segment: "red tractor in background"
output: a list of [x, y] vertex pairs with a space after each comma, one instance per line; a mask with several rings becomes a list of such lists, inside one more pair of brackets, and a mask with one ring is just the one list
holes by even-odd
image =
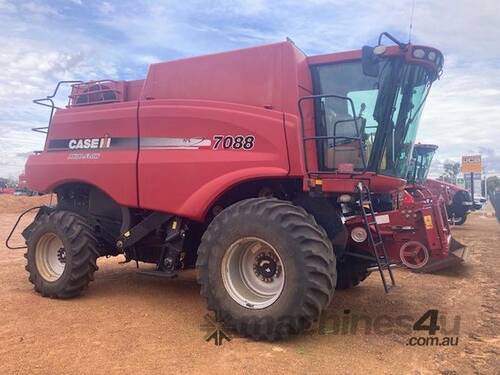
[[18, 189], [20, 189], [24, 190], [28, 189], [28, 185], [25, 174], [23, 173], [19, 175], [18, 180]]
[[15, 190], [16, 189], [10, 186], [10, 181], [2, 178], [1, 180], [0, 178], [0, 194], [14, 194]]
[[35, 194], [35, 193], [28, 188], [28, 184], [24, 173], [23, 173], [19, 175], [17, 186], [15, 190], [15, 195], [24, 195], [31, 196]]
[[[336, 286], [352, 285], [375, 264], [386, 291], [396, 283], [390, 267], [394, 255], [386, 250], [382, 237], [385, 223], [374, 213], [392, 208], [403, 192], [422, 109], [431, 85], [442, 73], [443, 55], [435, 48], [401, 43], [387, 33], [382, 33], [377, 46], [346, 52], [306, 57], [291, 41], [276, 44], [150, 65], [146, 79], [134, 81], [59, 82], [52, 96], [34, 101], [51, 108], [51, 114], [47, 134], [44, 150], [31, 154], [26, 165], [27, 184], [33, 191], [57, 194], [57, 207], [41, 207], [32, 223], [23, 232], [27, 246], [27, 271], [36, 291], [46, 297], [67, 298], [79, 295], [93, 278], [98, 257], [123, 254], [126, 260], [156, 265], [142, 273], [173, 278], [179, 271], [196, 267], [202, 294], [217, 317], [246, 337], [272, 340], [299, 333], [308, 327], [330, 303]], [[349, 246], [353, 235], [346, 217], [356, 216], [367, 231], [368, 241]], [[73, 84], [67, 108], [57, 108], [52, 100], [63, 83]], [[395, 43], [391, 46], [381, 45], [384, 36]]]
[[437, 197], [441, 196], [445, 203], [449, 221], [455, 225], [461, 225], [465, 223], [467, 216], [471, 210], [475, 208], [470, 194], [468, 191], [456, 185], [438, 180], [427, 178], [431, 163], [438, 146], [427, 144], [416, 144], [414, 151], [415, 162], [421, 163], [413, 168], [413, 172], [418, 175], [409, 176], [409, 178], [417, 181], [419, 185], [423, 185]]
[[463, 225], [466, 221], [468, 215], [471, 211], [481, 207], [475, 207], [470, 194], [469, 191], [458, 186], [447, 182], [428, 178], [425, 182], [425, 186], [435, 195], [441, 195], [446, 203], [448, 215], [448, 219], [455, 225]]

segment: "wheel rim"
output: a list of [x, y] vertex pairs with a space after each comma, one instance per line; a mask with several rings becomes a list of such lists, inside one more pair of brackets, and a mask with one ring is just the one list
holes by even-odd
[[417, 269], [422, 267], [426, 265], [429, 259], [429, 253], [426, 247], [421, 243], [417, 241], [409, 241], [402, 246], [400, 250], [400, 257], [404, 265], [412, 269]]
[[275, 248], [264, 240], [254, 237], [245, 237], [233, 243], [226, 252], [223, 258], [221, 267], [223, 283], [226, 290], [235, 302], [249, 309], [263, 309], [273, 304], [279, 297], [283, 291], [285, 280], [285, 272], [281, 258]]
[[40, 275], [47, 281], [52, 282], [57, 281], [64, 272], [66, 264], [66, 252], [61, 239], [54, 233], [46, 233], [38, 240], [36, 247], [36, 266]]

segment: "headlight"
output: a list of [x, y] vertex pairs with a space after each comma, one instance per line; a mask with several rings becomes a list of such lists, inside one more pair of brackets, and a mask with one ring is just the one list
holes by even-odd
[[367, 231], [362, 227], [355, 227], [351, 232], [351, 237], [354, 242], [360, 243], [364, 242], [367, 238]]
[[431, 50], [428, 54], [428, 59], [432, 61], [435, 61], [437, 56], [436, 52], [432, 51]]
[[420, 59], [424, 58], [426, 54], [425, 50], [420, 48], [418, 48], [413, 51], [413, 57]]

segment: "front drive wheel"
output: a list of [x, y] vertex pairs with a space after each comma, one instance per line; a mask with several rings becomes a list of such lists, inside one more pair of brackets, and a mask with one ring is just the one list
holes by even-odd
[[201, 294], [207, 298], [209, 309], [215, 311], [217, 320], [223, 321], [242, 335], [261, 340], [275, 340], [299, 333], [308, 328], [329, 304], [334, 293], [336, 276], [335, 259], [331, 243], [325, 232], [305, 210], [282, 200], [257, 198], [241, 201], [227, 208], [214, 218], [204, 234], [198, 252], [198, 280], [201, 285]]
[[70, 298], [79, 295], [93, 279], [94, 273], [97, 269], [96, 260], [99, 254], [97, 250], [97, 242], [84, 218], [77, 214], [68, 211], [58, 210], [48, 214], [39, 216], [27, 241], [27, 252], [24, 256], [28, 259], [26, 269], [29, 273], [29, 281], [34, 284], [34, 290], [45, 297], [58, 298]]

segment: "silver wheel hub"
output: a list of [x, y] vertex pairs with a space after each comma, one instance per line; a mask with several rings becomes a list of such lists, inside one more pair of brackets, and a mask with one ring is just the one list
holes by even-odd
[[274, 247], [262, 239], [254, 237], [245, 237], [233, 243], [226, 252], [222, 260], [221, 271], [225, 289], [235, 302], [249, 309], [263, 309], [273, 304], [279, 297], [283, 290], [285, 279], [285, 274], [282, 261], [278, 253]]
[[64, 272], [66, 265], [66, 251], [61, 239], [54, 233], [49, 232], [41, 236], [36, 245], [35, 256], [35, 260], [37, 269], [42, 278], [49, 282], [53, 282], [58, 280]]

